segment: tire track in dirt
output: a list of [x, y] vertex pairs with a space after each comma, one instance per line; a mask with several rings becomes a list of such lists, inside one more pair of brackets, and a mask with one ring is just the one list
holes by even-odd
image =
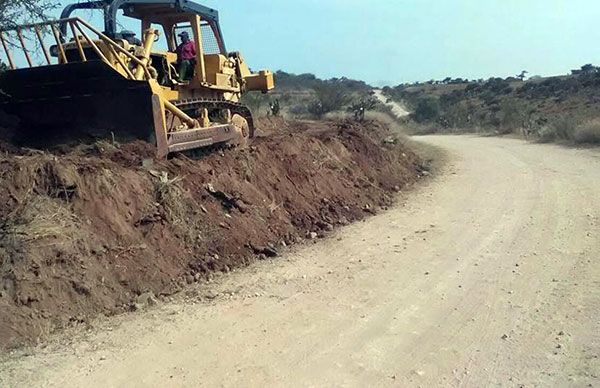
[[59, 343], [34, 351], [31, 357], [9, 357], [0, 364], [0, 385], [83, 386], [262, 386], [266, 385], [359, 386], [585, 386], [598, 384], [600, 373], [600, 289], [598, 279], [600, 272], [600, 209], [597, 202], [600, 191], [600, 159], [597, 151], [568, 149], [507, 139], [464, 136], [438, 136], [419, 139], [448, 150], [451, 159], [444, 174], [411, 193], [389, 211], [343, 229], [339, 234], [316, 245], [299, 247], [280, 260], [264, 262], [219, 280], [211, 289], [197, 288], [188, 292], [189, 302], [176, 301], [142, 314], [98, 322], [92, 332], [69, 343]]

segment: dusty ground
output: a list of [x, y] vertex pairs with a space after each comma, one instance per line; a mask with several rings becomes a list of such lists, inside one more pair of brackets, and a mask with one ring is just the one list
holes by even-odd
[[374, 92], [375, 97], [382, 103], [389, 106], [392, 110], [392, 112], [395, 116], [399, 118], [404, 117], [409, 115], [410, 113], [404, 106], [399, 103], [395, 101], [389, 101], [388, 103], [388, 98], [384, 95], [382, 90], [378, 89], [375, 89]]
[[5, 358], [0, 367], [0, 386], [273, 386], [598, 386], [600, 382], [600, 238], [600, 156], [599, 152], [537, 145], [509, 139], [466, 137], [427, 137], [424, 141], [449, 149], [450, 161], [447, 172], [411, 194], [396, 208], [344, 229], [340, 234], [315, 245], [296, 249], [282, 260], [261, 262], [245, 271], [219, 279], [213, 289], [198, 288], [187, 292], [188, 301], [164, 304], [146, 312], [97, 323], [87, 334], [79, 333], [52, 345]]
[[44, 342], [48, 335], [72, 325], [84, 325], [97, 315], [112, 315], [137, 309], [155, 299], [169, 296], [190, 284], [210, 280], [214, 274], [245, 266], [256, 260], [275, 256], [286, 247], [301, 241], [325, 236], [335, 228], [363, 218], [393, 203], [394, 194], [421, 174], [419, 159], [383, 126], [376, 122], [355, 123], [351, 121], [285, 122], [280, 119], [261, 120], [260, 135], [249, 148], [214, 152], [199, 158], [179, 155], [167, 161], [153, 160], [154, 150], [148, 143], [138, 142], [116, 145], [106, 142], [49, 149], [45, 152], [19, 148], [0, 142], [0, 349]]

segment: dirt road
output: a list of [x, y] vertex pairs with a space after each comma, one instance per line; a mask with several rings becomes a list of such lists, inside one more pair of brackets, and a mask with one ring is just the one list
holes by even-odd
[[409, 115], [410, 113], [404, 106], [394, 101], [389, 101], [388, 103], [388, 98], [383, 94], [382, 90], [378, 89], [374, 89], [374, 94], [377, 99], [384, 104], [389, 106], [392, 110], [392, 113], [398, 117], [404, 117]]
[[197, 304], [176, 302], [140, 313], [100, 322], [87, 334], [3, 361], [0, 365], [0, 386], [99, 386], [409, 386], [598, 386], [600, 379], [600, 153], [496, 138], [424, 137], [424, 141], [449, 150], [448, 171], [406, 196], [396, 208], [344, 229], [330, 239], [298, 249], [283, 257], [218, 280], [212, 289], [191, 289], [186, 295]]

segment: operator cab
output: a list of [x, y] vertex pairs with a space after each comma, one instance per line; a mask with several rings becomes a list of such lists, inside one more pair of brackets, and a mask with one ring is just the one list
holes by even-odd
[[[177, 0], [168, 0], [158, 3], [145, 0], [115, 0], [111, 1], [95, 1], [72, 4], [66, 7], [61, 15], [61, 19], [68, 19], [75, 10], [102, 10], [104, 17], [104, 34], [135, 55], [141, 57], [143, 53], [143, 43], [145, 31], [152, 28], [158, 30], [158, 35], [154, 43], [160, 47], [153, 49], [150, 54], [150, 64], [160, 85], [176, 89], [185, 88], [189, 85], [195, 88], [203, 84], [216, 85], [233, 89], [240, 87], [236, 79], [236, 61], [235, 54], [230, 57], [227, 53], [221, 31], [217, 11], [192, 2]], [[182, 43], [181, 34], [186, 34], [195, 53], [193, 60], [178, 58], [178, 48]], [[140, 26], [139, 34], [129, 30], [117, 32], [117, 26], [126, 23], [116, 22], [119, 14], [137, 21]], [[76, 61], [77, 49], [72, 38], [66, 56], [69, 61]], [[88, 59], [99, 59], [92, 50], [85, 48]], [[66, 27], [61, 35], [66, 36]]]

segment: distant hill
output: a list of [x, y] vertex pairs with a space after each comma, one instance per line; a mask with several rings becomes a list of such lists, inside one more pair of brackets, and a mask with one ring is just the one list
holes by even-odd
[[518, 131], [537, 136], [546, 140], [574, 140], [577, 127], [586, 122], [600, 118], [600, 68], [590, 65], [586, 65], [569, 75], [545, 78], [537, 77], [527, 81], [522, 81], [515, 77], [490, 79], [465, 82], [431, 81], [424, 84], [406, 84], [384, 89], [384, 93], [392, 99], [403, 102], [411, 108], [413, 121], [430, 126], [429, 131], [461, 129], [491, 131], [506, 133]]

